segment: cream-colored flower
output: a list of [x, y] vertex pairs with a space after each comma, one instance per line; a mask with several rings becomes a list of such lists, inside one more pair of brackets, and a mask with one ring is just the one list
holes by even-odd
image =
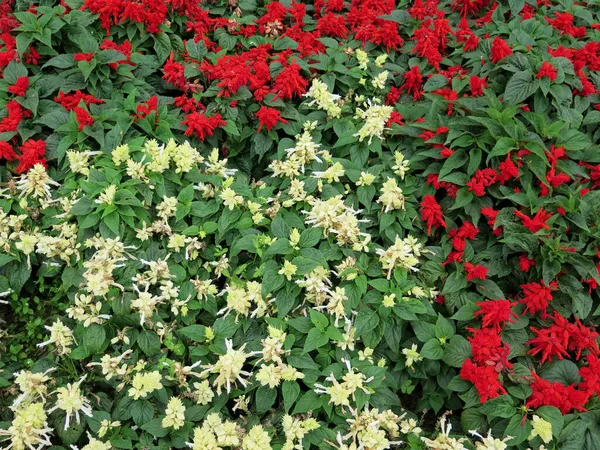
[[185, 411], [186, 409], [181, 400], [177, 397], [172, 397], [169, 401], [165, 412], [165, 416], [161, 423], [163, 428], [172, 428], [176, 430], [180, 428], [184, 425], [185, 417]]
[[531, 420], [532, 430], [530, 435], [528, 438], [529, 440], [533, 439], [538, 435], [546, 445], [551, 442], [553, 436], [552, 431], [552, 424], [537, 415], [533, 415]]

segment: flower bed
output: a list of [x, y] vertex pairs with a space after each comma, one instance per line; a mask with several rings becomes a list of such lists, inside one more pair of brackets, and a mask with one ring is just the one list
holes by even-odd
[[599, 266], [600, 157], [598, 153], [600, 28], [596, 5], [511, 1], [507, 5], [488, 1], [416, 2], [319, 0], [309, 3], [232, 0], [200, 4], [175, 0], [68, 0], [34, 6], [1, 2], [0, 97], [5, 113], [0, 119], [0, 233], [3, 251], [0, 260], [0, 441], [3, 447], [100, 450], [144, 448], [343, 449], [591, 449], [600, 447], [598, 420], [600, 385], [597, 334]]

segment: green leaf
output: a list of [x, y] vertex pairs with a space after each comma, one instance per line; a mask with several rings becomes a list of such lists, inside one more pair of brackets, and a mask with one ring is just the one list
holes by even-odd
[[169, 433], [169, 429], [162, 427], [162, 418], [156, 418], [140, 426], [140, 428], [149, 433], [153, 436], [157, 438], [164, 437]]
[[321, 407], [322, 401], [322, 397], [315, 393], [315, 392], [311, 390], [306, 392], [302, 397], [297, 403], [293, 411], [293, 415], [305, 413], [309, 411], [315, 411]]
[[205, 341], [206, 337], [206, 327], [202, 325], [190, 325], [192, 326], [185, 327], [177, 331], [180, 333], [180, 334], [197, 342], [201, 342]]
[[102, 347], [106, 338], [106, 333], [103, 327], [96, 324], [94, 324], [85, 329], [83, 343], [92, 353], [98, 352]]
[[455, 330], [450, 321], [444, 317], [440, 313], [436, 322], [435, 327], [435, 336], [438, 338], [444, 338], [448, 339], [455, 335]]
[[303, 231], [302, 231], [299, 242], [299, 246], [303, 248], [312, 247], [316, 246], [322, 238], [323, 234], [321, 228], [309, 228]]
[[375, 329], [379, 323], [380, 320], [378, 314], [374, 311], [366, 308], [359, 311], [356, 317], [355, 325], [356, 335], [357, 337], [361, 337], [367, 332]]
[[163, 32], [153, 35], [155, 36], [154, 49], [160, 65], [163, 65], [166, 60], [169, 56], [171, 51], [171, 43], [169, 38], [167, 34]]
[[467, 278], [457, 272], [453, 272], [447, 279], [442, 290], [442, 294], [445, 295], [453, 293], [458, 292], [466, 288], [467, 284]]
[[440, 360], [444, 355], [444, 350], [441, 345], [440, 341], [436, 338], [432, 338], [425, 343], [422, 348], [420, 352], [421, 356], [427, 359], [434, 360]]
[[298, 397], [300, 393], [300, 387], [298, 383], [294, 381], [283, 381], [282, 386], [282, 391], [283, 397], [284, 407], [287, 413], [291, 407]]
[[147, 400], [140, 399], [132, 402], [130, 407], [132, 417], [136, 425], [140, 426], [148, 422], [153, 419], [154, 413], [154, 409], [151, 403]]
[[538, 82], [534, 79], [529, 71], [518, 71], [511, 77], [506, 86], [503, 97], [503, 103], [510, 105], [515, 105], [524, 101], [536, 91], [538, 87]]
[[160, 340], [158, 336], [155, 332], [147, 330], [143, 330], [138, 336], [137, 343], [141, 350], [149, 357], [154, 355], [160, 352], [161, 347]]
[[324, 332], [326, 328], [329, 324], [329, 320], [326, 315], [322, 313], [311, 308], [309, 311], [311, 321], [319, 330]]
[[266, 412], [274, 405], [277, 395], [277, 390], [264, 386], [260, 386], [256, 391], [255, 399], [256, 403], [256, 414], [262, 414]]
[[454, 335], [446, 345], [444, 350], [443, 361], [452, 367], [460, 368], [466, 359], [471, 357], [471, 346], [467, 339], [459, 335]]
[[311, 351], [321, 347], [327, 344], [329, 340], [326, 334], [322, 331], [316, 328], [312, 328], [309, 332], [307, 336], [303, 350], [303, 355]]

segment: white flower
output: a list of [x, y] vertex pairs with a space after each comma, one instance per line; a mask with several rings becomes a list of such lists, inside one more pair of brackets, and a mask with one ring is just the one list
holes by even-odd
[[401, 351], [406, 357], [406, 364], [405, 362], [406, 367], [412, 367], [415, 362], [421, 361], [424, 359], [423, 358], [420, 354], [417, 349], [417, 344], [412, 344], [411, 349], [405, 348]]
[[542, 439], [542, 441], [546, 444], [550, 443], [552, 439], [552, 424], [537, 415], [533, 415], [531, 422], [532, 428], [531, 435], [527, 438], [530, 440], [538, 436]]
[[89, 417], [92, 417], [92, 410], [90, 401], [81, 394], [80, 386], [86, 377], [85, 375], [75, 383], [68, 383], [66, 387], [60, 387], [55, 391], [57, 394], [57, 398], [55, 406], [48, 411], [51, 413], [58, 408], [64, 411], [66, 416], [65, 421], [65, 430], [69, 428], [71, 415], [74, 415], [77, 423], [80, 423], [80, 411]]
[[55, 345], [61, 356], [70, 352], [70, 346], [73, 344], [74, 340], [72, 331], [67, 326], [63, 324], [61, 320], [57, 319], [51, 326], [45, 326], [46, 329], [50, 331], [50, 339], [44, 342], [38, 344], [38, 347], [44, 347], [51, 344]]
[[185, 411], [186, 409], [181, 400], [177, 397], [172, 397], [169, 401], [165, 412], [166, 416], [162, 419], [162, 427], [167, 428], [171, 427], [176, 430], [184, 425], [185, 415]]

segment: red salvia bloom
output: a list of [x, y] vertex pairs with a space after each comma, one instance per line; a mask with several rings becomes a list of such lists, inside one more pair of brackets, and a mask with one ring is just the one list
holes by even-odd
[[17, 131], [18, 127], [20, 123], [24, 117], [28, 116], [28, 112], [15, 100], [13, 99], [6, 104], [7, 116], [2, 119], [0, 123], [0, 132], [4, 132]]
[[404, 79], [404, 83], [401, 88], [404, 92], [404, 89], [408, 94], [412, 94], [415, 101], [420, 99], [423, 94], [423, 77], [418, 66], [412, 66], [409, 71], [405, 72], [403, 76]]
[[421, 216], [422, 220], [426, 223], [428, 228], [426, 233], [431, 234], [431, 229], [434, 227], [446, 227], [446, 223], [444, 219], [443, 212], [440, 206], [433, 195], [425, 195], [421, 204]]
[[493, 366], [488, 365], [480, 366], [475, 364], [471, 359], [467, 359], [463, 364], [460, 373], [461, 378], [471, 382], [475, 387], [482, 403], [506, 393], [506, 391], [498, 379], [498, 374]]
[[207, 136], [211, 136], [214, 134], [214, 130], [219, 127], [225, 126], [227, 122], [222, 120], [222, 116], [218, 113], [213, 116], [206, 116], [205, 114], [198, 112], [192, 112], [191, 114], [187, 115], [182, 124], [188, 127], [184, 134], [188, 136], [194, 135], [203, 142]]
[[16, 158], [19, 160], [19, 164], [15, 170], [19, 173], [23, 173], [27, 171], [36, 164], [40, 164], [47, 166], [44, 156], [46, 151], [46, 143], [41, 140], [37, 140], [29, 139], [22, 144], [19, 148], [21, 154]]
[[513, 52], [512, 50], [504, 40], [497, 36], [496, 36], [492, 42], [491, 49], [491, 59], [492, 63], [496, 64], [497, 63], [504, 58], [512, 54]]
[[163, 70], [164, 74], [162, 78], [174, 86], [183, 91], [187, 91], [187, 81], [184, 73], [185, 71], [185, 66], [182, 64], [174, 60], [174, 54], [172, 51], [169, 58], [165, 63]]
[[477, 302], [476, 304], [480, 309], [474, 313], [474, 316], [482, 316], [481, 320], [484, 327], [490, 327], [499, 332], [502, 327], [507, 323], [512, 322], [513, 317], [518, 318], [517, 314], [513, 312], [511, 308], [515, 305], [517, 305], [517, 302], [511, 302], [508, 300], [498, 299], [500, 300], [489, 300], [481, 302]]
[[158, 100], [157, 96], [151, 96], [148, 101], [137, 106], [136, 111], [136, 119], [141, 119], [146, 117], [152, 112], [158, 112]]
[[526, 305], [525, 313], [534, 314], [537, 312], [541, 312], [542, 319], [546, 316], [546, 309], [552, 300], [552, 291], [558, 288], [558, 285], [554, 280], [547, 286], [543, 280], [539, 283], [534, 282], [521, 285], [523, 297], [519, 300], [519, 302]]
[[578, 388], [583, 391], [588, 395], [591, 396], [595, 393], [600, 396], [600, 361], [595, 354], [590, 354], [586, 356], [588, 365], [579, 369], [579, 375], [583, 378], [583, 382], [579, 384]]
[[556, 79], [557, 75], [557, 69], [553, 66], [547, 61], [544, 61], [540, 69], [536, 75], [536, 78], [549, 77], [550, 81], [554, 81]]
[[499, 164], [497, 176], [497, 180], [502, 184], [511, 179], [515, 179], [519, 177], [519, 172], [518, 168], [514, 163], [511, 158], [510, 153], [509, 153], [504, 161]]
[[280, 72], [275, 78], [273, 84], [272, 92], [276, 94], [275, 98], [290, 99], [296, 96], [301, 97], [306, 91], [308, 81], [301, 76], [300, 73], [301, 67], [295, 63], [291, 63]]
[[259, 133], [264, 125], [269, 131], [278, 123], [289, 123], [281, 117], [280, 113], [277, 109], [265, 106], [262, 106], [256, 114], [259, 121], [259, 126], [258, 131]]
[[470, 89], [473, 96], [480, 96], [484, 95], [483, 89], [488, 87], [485, 76], [481, 78], [477, 77], [476, 75], [472, 75], [469, 80]]
[[493, 230], [494, 235], [499, 236], [502, 232], [502, 227], [495, 228], [494, 229], [496, 216], [498, 215], [499, 211], [495, 211], [493, 208], [489, 207], [485, 207], [481, 209], [481, 214], [488, 219], [487, 223]]
[[19, 96], [24, 96], [26, 93], [29, 86], [29, 80], [27, 76], [22, 76], [24, 77], [19, 77], [15, 83], [15, 84], [8, 87], [8, 91], [13, 94]]
[[586, 32], [585, 27], [574, 27], [574, 17], [570, 13], [566, 12], [562, 13], [560, 12], [555, 12], [555, 19], [545, 18], [551, 26], [561, 32], [561, 34], [567, 34], [576, 38], [585, 36]]
[[488, 269], [481, 265], [474, 265], [468, 261], [465, 265], [465, 269], [467, 273], [467, 281], [471, 281], [475, 279], [486, 280], [487, 278]]
[[467, 182], [468, 190], [472, 192], [477, 196], [485, 196], [485, 188], [494, 184], [497, 180], [497, 173], [493, 170], [495, 169], [487, 168], [485, 169], [478, 169], [475, 174], [469, 182]]
[[73, 55], [75, 61], [84, 61], [91, 62], [92, 58], [93, 60], [94, 55], [91, 51], [90, 53], [77, 53]]
[[60, 90], [59, 93], [54, 99], [54, 101], [62, 105], [68, 111], [72, 110], [82, 102], [87, 106], [91, 104], [99, 104], [104, 103], [104, 100], [98, 99], [93, 96], [89, 94], [84, 93], [79, 90], [72, 93], [66, 94]]
[[515, 209], [515, 215], [521, 219], [523, 226], [527, 227], [533, 234], [543, 229], [548, 229], [551, 227], [545, 222], [552, 217], [552, 213], [548, 212], [544, 208], [540, 208], [540, 210], [531, 218], [519, 211]]
[[0, 141], [0, 159], [4, 159], [10, 162], [11, 161], [17, 157], [16, 153], [14, 151], [13, 147], [8, 143], [4, 141]]
[[533, 408], [538, 408], [542, 406], [553, 406], [559, 409], [563, 414], [567, 414], [574, 409], [582, 412], [586, 411], [585, 406], [590, 396], [587, 392], [576, 389], [574, 385], [566, 386], [559, 382], [551, 382], [541, 378], [536, 374], [532, 372], [533, 381], [530, 385], [533, 392], [527, 401], [526, 406]]
[[93, 126], [94, 120], [87, 110], [78, 106], [73, 109], [75, 113], [79, 131], [82, 131], [85, 126]]
[[458, 99], [458, 93], [452, 89], [448, 88], [441, 88], [443, 89], [438, 89], [431, 92], [432, 94], [436, 94], [442, 96], [447, 102], [447, 114], [450, 115], [452, 114], [454, 106], [454, 102]]
[[466, 328], [473, 335], [467, 338], [471, 346], [472, 358], [477, 365], [484, 366], [493, 366], [496, 372], [500, 372], [506, 369], [511, 369], [512, 365], [508, 362], [508, 358], [510, 351], [510, 346], [503, 343], [499, 331], [493, 328], [482, 328], [480, 329]]
[[524, 272], [528, 272], [529, 271], [531, 267], [536, 265], [536, 263], [535, 259], [533, 259], [529, 258], [526, 254], [523, 254], [519, 256], [519, 264], [520, 270]]
[[320, 18], [317, 22], [316, 31], [324, 36], [335, 37], [345, 39], [348, 34], [348, 30], [346, 26], [345, 21], [343, 16], [334, 14], [331, 12]]

